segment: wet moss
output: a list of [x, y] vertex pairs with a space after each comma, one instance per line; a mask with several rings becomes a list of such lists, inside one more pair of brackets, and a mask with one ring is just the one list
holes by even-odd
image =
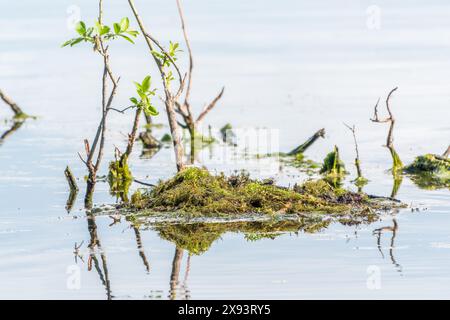
[[363, 194], [354, 193], [331, 185], [326, 180], [309, 181], [292, 189], [276, 186], [270, 183], [253, 180], [246, 174], [242, 173], [227, 177], [222, 174], [216, 176], [212, 175], [205, 169], [191, 167], [184, 170], [171, 179], [161, 182], [154, 188], [145, 192], [139, 191], [133, 195], [129, 209], [144, 210], [148, 215], [157, 212], [179, 212], [194, 215], [238, 214], [247, 213], [261, 213], [265, 214], [282, 213], [288, 214], [292, 213], [311, 212], [341, 214], [361, 210], [367, 207], [377, 208], [376, 203]]
[[407, 174], [409, 174], [413, 182], [417, 184], [421, 188], [430, 190], [442, 188], [450, 188], [450, 159], [431, 154], [425, 154], [427, 155], [417, 156], [413, 163], [405, 167], [403, 171]]

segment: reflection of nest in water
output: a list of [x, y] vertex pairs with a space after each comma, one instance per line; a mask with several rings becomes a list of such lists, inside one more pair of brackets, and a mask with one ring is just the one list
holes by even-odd
[[[334, 219], [321, 215], [314, 215], [306, 217], [302, 215], [294, 215], [287, 217], [268, 217], [252, 215], [245, 217], [228, 218], [220, 219], [197, 218], [189, 220], [185, 219], [172, 220], [170, 221], [161, 217], [159, 219], [151, 218], [152, 222], [147, 219], [139, 220], [145, 228], [152, 229], [158, 232], [160, 237], [173, 243], [179, 248], [184, 249], [193, 254], [201, 254], [207, 251], [215, 241], [219, 239], [226, 233], [241, 233], [245, 235], [245, 239], [249, 241], [255, 241], [263, 239], [274, 239], [281, 235], [288, 233], [292, 233], [297, 234], [301, 232], [308, 233], [314, 233], [322, 231], [332, 223]], [[345, 224], [349, 225], [374, 222], [360, 217], [340, 217], [338, 221]]]

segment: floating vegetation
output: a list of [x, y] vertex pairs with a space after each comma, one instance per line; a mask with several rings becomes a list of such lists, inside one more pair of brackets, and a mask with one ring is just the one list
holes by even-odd
[[248, 174], [242, 173], [226, 177], [222, 174], [217, 176], [212, 175], [205, 169], [191, 167], [184, 170], [171, 179], [161, 182], [154, 188], [145, 192], [137, 191], [132, 197], [132, 201], [127, 207], [145, 215], [151, 215], [158, 212], [176, 212], [189, 215], [210, 216], [221, 214], [258, 213], [268, 214], [279, 213], [297, 213], [308, 212], [342, 214], [346, 214], [384, 208], [389, 209], [389, 205], [384, 204], [379, 201], [371, 199], [366, 195], [355, 193], [339, 188], [334, 187], [324, 180], [309, 181], [292, 189], [276, 186], [268, 182], [262, 182], [250, 179]]
[[287, 160], [283, 158], [282, 157], [282, 161], [293, 167], [294, 167], [311, 175], [317, 172], [317, 171], [320, 167], [320, 164], [310, 159], [307, 159], [303, 153], [298, 153], [292, 158]]
[[450, 188], [450, 159], [438, 155], [430, 154], [426, 154], [415, 158], [414, 162], [404, 168], [404, 172], [410, 175], [413, 182], [421, 188], [430, 190], [442, 188]]

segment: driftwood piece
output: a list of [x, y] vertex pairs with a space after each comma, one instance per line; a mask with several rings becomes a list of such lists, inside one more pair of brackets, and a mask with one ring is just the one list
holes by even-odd
[[325, 136], [325, 129], [323, 128], [319, 130], [305, 142], [288, 153], [288, 155], [296, 155], [302, 153], [303, 153], [318, 139]]

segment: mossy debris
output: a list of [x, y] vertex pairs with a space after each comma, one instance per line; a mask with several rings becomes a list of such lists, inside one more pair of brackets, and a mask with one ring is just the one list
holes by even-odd
[[407, 175], [408, 173], [415, 184], [424, 189], [429, 189], [450, 188], [450, 159], [440, 156], [432, 154], [428, 154], [416, 157], [413, 163], [403, 168], [403, 170]]
[[157, 212], [179, 212], [187, 214], [204, 216], [222, 214], [262, 213], [266, 214], [281, 213], [286, 214], [308, 212], [342, 214], [352, 213], [370, 208], [376, 209], [384, 207], [363, 194], [354, 193], [340, 188], [335, 188], [325, 180], [309, 181], [292, 189], [276, 186], [271, 183], [257, 181], [250, 179], [248, 175], [241, 173], [227, 177], [222, 174], [214, 176], [204, 169], [192, 167], [184, 170], [171, 179], [161, 182], [154, 188], [145, 192], [137, 191], [132, 197], [129, 209], [143, 210], [149, 214]]

